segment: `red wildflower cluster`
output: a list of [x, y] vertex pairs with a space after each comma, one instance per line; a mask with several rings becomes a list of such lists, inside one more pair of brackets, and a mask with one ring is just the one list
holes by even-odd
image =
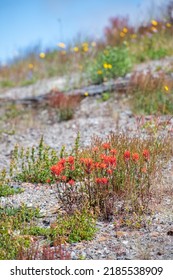
[[74, 164], [74, 160], [75, 160], [73, 156], [69, 156], [67, 160], [68, 163], [72, 165]]
[[110, 166], [110, 165], [115, 167], [116, 165], [116, 158], [112, 156], [106, 156], [108, 155], [101, 154], [101, 156], [100, 156], [103, 161], [104, 164], [105, 162], [106, 166]]
[[98, 184], [102, 184], [107, 185], [109, 181], [108, 178], [102, 177], [104, 178], [96, 178], [96, 183]]
[[90, 174], [93, 167], [93, 160], [90, 158], [82, 158], [81, 157], [80, 162], [85, 165], [85, 172], [89, 174], [89, 172]]
[[147, 160], [149, 160], [150, 154], [148, 150], [146, 149], [144, 149], [143, 152], [143, 157]]
[[64, 169], [63, 165], [58, 163], [55, 165], [54, 165], [50, 168], [53, 174], [57, 176], [59, 176], [62, 172]]
[[68, 181], [68, 184], [72, 186], [75, 184], [75, 181], [72, 179]]
[[124, 153], [124, 158], [125, 160], [129, 160], [130, 158], [130, 151], [126, 150]]
[[132, 156], [133, 161], [136, 162], [139, 160], [139, 154], [137, 153], [133, 153]]
[[103, 149], [107, 150], [110, 149], [110, 144], [106, 142], [107, 143], [103, 143], [102, 145]]

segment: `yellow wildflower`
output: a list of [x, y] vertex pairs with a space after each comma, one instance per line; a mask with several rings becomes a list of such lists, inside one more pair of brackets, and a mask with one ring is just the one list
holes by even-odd
[[106, 63], [104, 63], [103, 66], [106, 70], [108, 68], [108, 64]]
[[122, 31], [125, 33], [129, 32], [128, 31], [128, 30], [125, 26]]
[[28, 63], [28, 68], [31, 69], [35, 68], [34, 67], [34, 66], [31, 62], [29, 65]]
[[171, 24], [170, 23], [166, 23], [166, 25], [169, 29], [171, 26]]
[[158, 24], [158, 22], [154, 20], [151, 21], [151, 22], [153, 26], [157, 26]]
[[88, 52], [89, 48], [88, 50], [88, 46], [84, 46], [83, 49], [84, 52]]
[[153, 32], [157, 32], [158, 31], [156, 27], [152, 26], [151, 29]]
[[166, 84], [164, 87], [164, 90], [168, 92], [169, 90], [169, 88]]
[[100, 71], [99, 69], [97, 72], [98, 75], [101, 75], [102, 73], [101, 69]]
[[66, 45], [62, 42], [61, 42], [56, 45], [61, 48], [66, 48]]
[[112, 65], [110, 63], [109, 65], [108, 63], [107, 68], [112, 69]]
[[74, 53], [75, 52], [78, 52], [79, 50], [79, 48], [77, 46], [73, 48]]
[[137, 38], [137, 35], [136, 34], [132, 34], [131, 37], [133, 39]]
[[86, 92], [83, 94], [87, 97], [89, 95], [88, 92]]
[[41, 52], [39, 56], [40, 56], [40, 58], [44, 59], [45, 57], [45, 53]]
[[120, 37], [122, 37], [123, 38], [126, 34], [124, 32], [120, 32]]

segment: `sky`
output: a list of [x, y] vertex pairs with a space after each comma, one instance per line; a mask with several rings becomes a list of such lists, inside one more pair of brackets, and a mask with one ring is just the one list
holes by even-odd
[[[104, 27], [109, 24], [109, 18], [118, 15], [128, 15], [133, 23], [138, 20], [141, 4], [144, 0], [64, 0], [0, 0], [0, 63], [3, 64], [9, 59], [21, 54], [22, 50], [33, 47], [40, 44], [43, 52], [48, 47], [55, 48], [57, 44], [62, 41], [66, 43], [73, 40], [79, 33], [85, 37], [89, 36], [100, 37], [103, 32]], [[145, 0], [146, 3], [149, 0]]]

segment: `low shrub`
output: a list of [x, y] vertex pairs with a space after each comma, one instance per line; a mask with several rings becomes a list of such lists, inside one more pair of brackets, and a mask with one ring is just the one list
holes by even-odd
[[132, 208], [136, 211], [141, 208], [146, 209], [151, 198], [151, 187], [159, 167], [163, 162], [169, 158], [171, 150], [168, 138], [163, 140], [154, 138], [154, 139], [141, 140], [136, 138], [135, 139], [131, 139], [123, 135], [117, 135], [113, 134], [110, 134], [105, 142], [102, 139], [96, 138], [93, 142], [91, 147], [80, 151], [78, 147], [75, 152], [67, 157], [62, 157], [56, 164], [51, 167], [52, 174], [54, 175], [58, 190], [59, 196], [63, 203], [65, 208], [72, 209], [74, 204], [78, 205], [79, 208], [81, 197], [83, 197], [86, 204], [88, 202], [90, 209], [94, 209], [95, 212], [98, 212], [106, 218], [113, 214], [114, 208], [114, 202], [117, 197], [122, 198], [127, 201], [131, 201]]
[[20, 149], [18, 145], [16, 145], [12, 153], [12, 157], [10, 167], [10, 175], [16, 180], [18, 180], [24, 182], [41, 183], [45, 183], [50, 180], [51, 176], [50, 167], [57, 162], [58, 159], [56, 151], [45, 145], [45, 144], [42, 137], [38, 146], [39, 147], [26, 148], [28, 149], [21, 148]]
[[147, 74], [141, 73], [135, 73], [131, 78], [129, 85], [128, 92], [131, 96], [131, 102], [132, 108], [135, 113], [154, 114], [173, 114], [173, 85], [172, 81], [167, 78], [163, 73], [155, 77], [153, 77], [152, 73], [148, 72]]
[[79, 105], [81, 100], [81, 96], [77, 95], [66, 95], [63, 93], [56, 90], [55, 89], [49, 97], [49, 106], [50, 106], [57, 110], [57, 113], [60, 121], [66, 121], [72, 119], [76, 110]]
[[106, 81], [112, 78], [117, 78], [115, 77], [123, 76], [129, 72], [132, 66], [132, 62], [127, 48], [125, 47], [117, 48], [119, 47], [107, 47], [106, 49], [98, 54], [94, 63], [89, 65], [88, 70], [89, 76], [92, 82], [96, 84], [98, 84], [104, 81]]

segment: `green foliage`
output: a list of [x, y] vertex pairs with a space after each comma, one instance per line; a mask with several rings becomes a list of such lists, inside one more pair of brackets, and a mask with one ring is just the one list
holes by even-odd
[[6, 171], [4, 168], [0, 173], [0, 197], [5, 196], [7, 196], [22, 192], [22, 189], [20, 188], [15, 189], [9, 186], [9, 180], [6, 175]]
[[15, 259], [21, 247], [26, 248], [30, 246], [30, 238], [31, 237], [22, 235], [22, 229], [27, 225], [33, 221], [37, 217], [39, 217], [39, 210], [37, 209], [32, 209], [28, 208], [24, 205], [19, 208], [9, 208], [1, 209], [0, 212], [0, 259], [2, 260]]
[[1, 81], [0, 82], [0, 88], [8, 88], [16, 86], [15, 85], [15, 83], [13, 81], [9, 80], [3, 80]]
[[76, 211], [72, 214], [74, 215], [66, 215], [68, 214], [63, 215], [59, 215], [57, 218], [56, 224], [53, 225], [53, 230], [52, 232], [54, 241], [55, 240], [65, 240], [70, 243], [79, 242], [83, 240], [91, 240], [96, 232], [96, 228], [95, 226], [96, 222], [92, 214], [90, 213], [85, 209], [81, 211], [82, 212]]
[[131, 103], [134, 113], [151, 114], [168, 114], [172, 115], [173, 113], [173, 85], [171, 81], [166, 79], [164, 75], [162, 74], [161, 74], [157, 77], [152, 77], [154, 76], [150, 73], [149, 73], [145, 75], [143, 74], [137, 74], [132, 77], [128, 92], [131, 96]]
[[110, 98], [111, 97], [110, 92], [104, 92], [101, 97], [101, 100], [104, 102], [108, 101]]
[[56, 163], [58, 159], [56, 151], [52, 149], [44, 144], [43, 138], [42, 137], [38, 146], [38, 147], [27, 148], [26, 150], [23, 148], [19, 149], [18, 145], [16, 145], [13, 151], [13, 153], [10, 168], [10, 175], [14, 177], [15, 180], [18, 180], [24, 182], [40, 183], [38, 182], [45, 183], [51, 180], [52, 176], [51, 175], [50, 166], [51, 168], [52, 164]]
[[88, 67], [89, 76], [92, 82], [97, 84], [107, 80], [121, 76], [123, 76], [129, 72], [132, 66], [132, 62], [129, 53], [128, 49], [125, 47], [118, 48], [116, 47], [107, 47], [104, 51], [100, 52], [96, 58], [95, 63], [93, 63]]

